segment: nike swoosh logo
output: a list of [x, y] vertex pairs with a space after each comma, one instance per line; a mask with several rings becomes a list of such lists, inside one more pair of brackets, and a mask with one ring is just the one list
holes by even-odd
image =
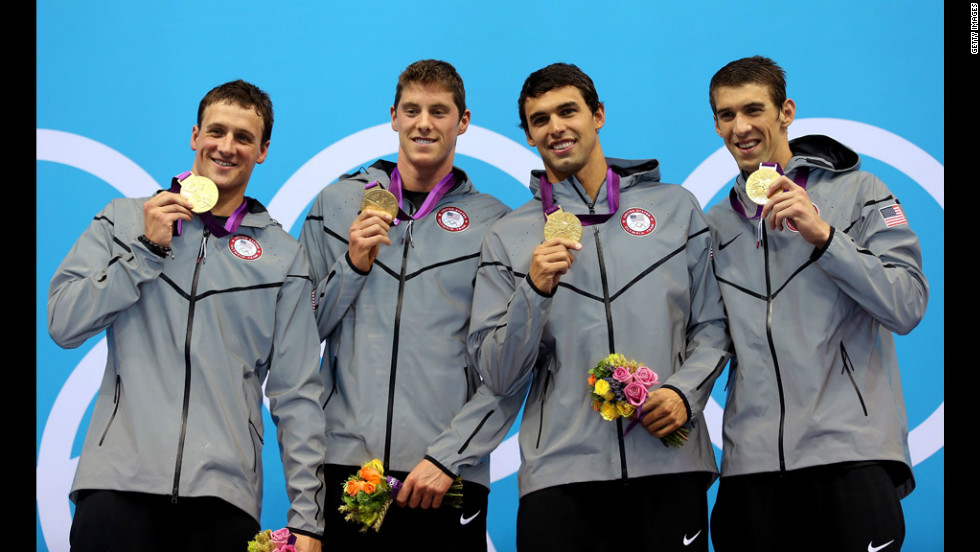
[[694, 536], [689, 539], [686, 534], [684, 535], [683, 540], [683, 546], [687, 546], [692, 542], [700, 535], [701, 531], [700, 529]]
[[479, 510], [469, 518], [464, 517], [464, 515], [461, 515], [460, 520], [460, 524], [462, 525], [466, 525], [472, 521], [477, 517], [478, 517], [482, 510]]
[[729, 245], [742, 234], [741, 232], [735, 236], [728, 241], [729, 242], [720, 243], [718, 247], [719, 251], [725, 248]]
[[887, 542], [877, 547], [873, 546], [873, 541], [869, 541], [867, 549], [868, 552], [876, 552], [888, 546], [894, 542], [894, 538], [893, 540]]

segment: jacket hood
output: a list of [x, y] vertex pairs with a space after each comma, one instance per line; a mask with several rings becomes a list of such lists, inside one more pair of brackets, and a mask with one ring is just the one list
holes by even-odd
[[790, 149], [793, 153], [793, 158], [790, 162], [789, 166], [807, 166], [835, 172], [843, 172], [860, 169], [860, 158], [857, 153], [832, 138], [822, 135], [808, 135], [789, 141]]
[[[379, 159], [366, 169], [362, 167], [357, 171], [339, 176], [338, 181], [350, 180], [368, 182], [378, 181], [387, 186], [390, 182], [390, 178], [393, 171], [397, 166], [397, 163], [382, 159]], [[473, 186], [466, 173], [460, 169], [454, 166], [452, 170], [455, 177], [456, 185], [445, 195], [452, 195], [470, 191]]]
[[[621, 186], [627, 187], [639, 182], [660, 182], [659, 161], [655, 159], [639, 160], [628, 160], [613, 158], [605, 158], [607, 165], [611, 167], [615, 173], [622, 177], [636, 177], [622, 180]], [[540, 198], [540, 178], [547, 173], [544, 169], [532, 170], [529, 187], [535, 198]], [[581, 186], [573, 174], [565, 181]]]

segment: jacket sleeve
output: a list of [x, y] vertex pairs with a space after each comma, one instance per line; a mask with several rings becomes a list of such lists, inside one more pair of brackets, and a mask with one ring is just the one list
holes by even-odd
[[302, 248], [298, 249], [277, 298], [275, 317], [274, 354], [265, 386], [271, 415], [276, 425], [288, 496], [291, 505], [287, 518], [290, 529], [312, 536], [322, 536], [324, 521], [321, 507], [325, 491], [322, 468], [325, 457], [326, 428], [321, 403], [323, 396], [323, 385], [318, 372], [319, 356], [319, 341], [316, 331], [310, 299], [312, 290], [307, 259]]
[[898, 222], [888, 227], [885, 216], [897, 213], [904, 217], [898, 201], [881, 181], [869, 173], [859, 173], [866, 180], [861, 188], [869, 190], [861, 200], [860, 212], [849, 229], [832, 228], [831, 236], [822, 251], [818, 250], [817, 263], [838, 287], [873, 317], [890, 330], [903, 335], [911, 331], [924, 316], [928, 298], [928, 284], [922, 271], [921, 251], [918, 239], [907, 222]]
[[492, 229], [485, 238], [475, 284], [474, 296], [468, 341], [468, 352], [477, 366], [484, 385], [496, 396], [523, 396], [527, 391], [539, 350], [552, 299], [542, 294], [522, 275], [516, 273], [498, 235]]
[[[326, 191], [319, 193], [313, 204], [301, 231], [300, 240], [308, 255], [315, 286], [314, 301], [314, 311], [320, 339], [325, 340], [334, 330], [356, 299], [366, 281], [368, 273], [364, 273], [354, 268], [346, 254], [348, 241], [330, 227], [331, 219], [337, 211], [327, 204]], [[349, 228], [343, 228], [345, 235]]]
[[118, 316], [140, 299], [142, 285], [157, 278], [162, 271], [166, 260], [149, 251], [138, 239], [142, 232], [142, 214], [135, 219], [139, 226], [134, 222], [126, 223], [125, 209], [129, 206], [117, 199], [100, 212], [76, 242], [58, 268], [50, 283], [47, 308], [47, 318], [49, 333], [58, 345], [65, 348], [79, 347], [85, 340], [109, 327]]
[[689, 419], [696, 419], [703, 413], [715, 381], [721, 373], [730, 356], [730, 341], [722, 298], [711, 264], [711, 253], [712, 240], [702, 213], [695, 200], [692, 212], [686, 251], [690, 290], [690, 311], [686, 325], [686, 351], [680, 368], [665, 381], [664, 385], [680, 393], [687, 407]]

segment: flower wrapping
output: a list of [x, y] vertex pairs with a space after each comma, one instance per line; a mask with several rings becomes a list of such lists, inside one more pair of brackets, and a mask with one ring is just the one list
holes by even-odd
[[[659, 384], [658, 375], [648, 367], [615, 352], [609, 355], [588, 371], [588, 386], [592, 407], [596, 411], [607, 421], [612, 421], [622, 417], [635, 419], [626, 432], [628, 432], [642, 415], [642, 407], [648, 396], [652, 386]], [[661, 439], [665, 446], [681, 447], [686, 440], [690, 429], [683, 426], [670, 435]]]

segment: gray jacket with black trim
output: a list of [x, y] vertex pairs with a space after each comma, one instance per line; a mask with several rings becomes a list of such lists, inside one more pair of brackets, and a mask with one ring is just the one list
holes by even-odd
[[[792, 179], [803, 167], [809, 171], [806, 190], [820, 217], [833, 228], [826, 246], [817, 250], [793, 230], [771, 231], [765, 226], [760, 245], [756, 246], [757, 219], [751, 221], [734, 209], [731, 202], [746, 198], [744, 174], [738, 177], [729, 199], [710, 209], [707, 216], [715, 244], [714, 267], [730, 320], [730, 329], [736, 352], [730, 373], [724, 421], [723, 476], [785, 471], [849, 461], [885, 461], [901, 498], [914, 488], [907, 438], [908, 428], [892, 332], [909, 333], [924, 316], [928, 293], [918, 240], [908, 224], [894, 217], [890, 227], [885, 217], [902, 213], [898, 201], [877, 177], [859, 170], [859, 155], [826, 136], [807, 136], [789, 142], [794, 156], [783, 171]], [[755, 205], [743, 200], [746, 212], [755, 214]]]
[[[488, 227], [510, 210], [490, 195], [479, 193], [462, 171], [454, 168], [457, 183], [424, 218], [390, 227], [391, 246], [382, 245], [369, 273], [361, 273], [352, 266], [347, 255], [350, 226], [359, 213], [365, 183], [378, 181], [387, 189], [395, 164], [381, 160], [328, 186], [315, 199], [300, 236], [308, 251], [316, 281], [316, 314], [321, 338], [327, 341], [322, 373], [326, 384], [327, 463], [358, 466], [373, 458], [381, 459], [387, 469], [408, 472], [425, 457], [450, 474], [489, 488], [489, 455], [506, 434], [521, 405], [522, 397], [501, 399], [488, 393], [466, 351], [465, 342], [480, 245]], [[415, 212], [407, 200], [402, 208]]]
[[[658, 474], [705, 472], [716, 476], [717, 469], [703, 414], [712, 386], [727, 360], [728, 340], [720, 294], [709, 265], [710, 236], [697, 200], [680, 186], [660, 183], [658, 161], [606, 160], [621, 177], [620, 206], [607, 221], [583, 228], [582, 249], [574, 253], [576, 260], [551, 297], [541, 294], [527, 279], [532, 252], [542, 241], [544, 221], [539, 186], [540, 171], [532, 172], [531, 187], [536, 197], [494, 225], [486, 236], [477, 281], [469, 343], [486, 384], [501, 396], [521, 396], [530, 385], [519, 437], [523, 460], [519, 474], [520, 495], [566, 483], [624, 479]], [[690, 433], [688, 443], [679, 449], [665, 446], [639, 425], [624, 436], [628, 421], [605, 422], [592, 407], [587, 384], [588, 370], [613, 351], [646, 364], [658, 374], [661, 383], [679, 393], [688, 409]], [[554, 203], [575, 214], [606, 213], [609, 209], [604, 183], [591, 210], [583, 188], [573, 177], [554, 186]], [[629, 232], [630, 213], [638, 223]]]
[[276, 423], [289, 500], [288, 527], [310, 536], [322, 534], [324, 425], [320, 402], [324, 391], [318, 373], [318, 343], [310, 300], [312, 287], [306, 254], [257, 201], [249, 199], [249, 209], [235, 234], [216, 239], [197, 216], [183, 223], [182, 234], [172, 238], [173, 257], [160, 258], [137, 239], [144, 233], [143, 204], [148, 198], [114, 200], [97, 216], [71, 249], [50, 283], [47, 315], [50, 334], [60, 346], [73, 349], [105, 329], [109, 351], [106, 366], [72, 488], [72, 496], [85, 489], [117, 490], [183, 497], [217, 496], [259, 520], [262, 496], [262, 382]]

